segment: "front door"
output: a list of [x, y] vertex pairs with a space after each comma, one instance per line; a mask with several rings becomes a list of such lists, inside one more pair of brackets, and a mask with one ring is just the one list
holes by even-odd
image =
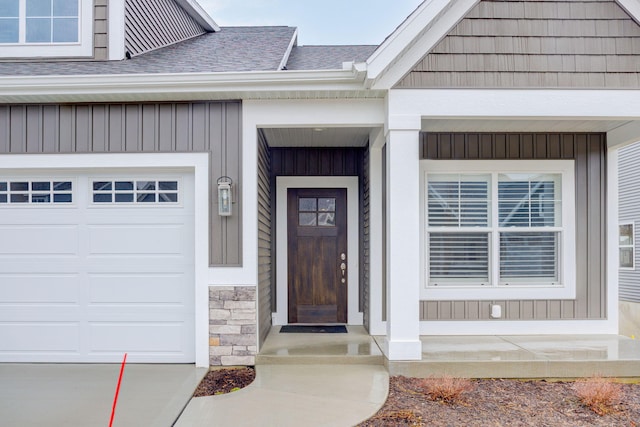
[[288, 323], [347, 323], [347, 318], [347, 214], [347, 189], [288, 189], [287, 213], [288, 217]]

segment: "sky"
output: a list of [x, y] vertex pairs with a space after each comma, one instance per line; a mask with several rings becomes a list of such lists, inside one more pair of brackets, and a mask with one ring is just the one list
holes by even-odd
[[197, 0], [219, 26], [261, 26], [280, 25], [298, 27], [298, 45], [349, 44], [361, 44], [378, 45], [401, 24], [406, 18], [423, 0]]

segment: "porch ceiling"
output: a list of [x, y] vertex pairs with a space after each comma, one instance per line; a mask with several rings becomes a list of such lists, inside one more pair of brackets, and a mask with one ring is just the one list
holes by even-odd
[[367, 127], [340, 127], [336, 128], [324, 127], [319, 127], [315, 128], [262, 128], [268, 144], [272, 147], [363, 147], [367, 145], [371, 128]]
[[542, 120], [538, 119], [534, 120], [504, 120], [491, 118], [489, 119], [422, 119], [422, 130], [430, 132], [607, 132], [629, 123], [627, 120]]

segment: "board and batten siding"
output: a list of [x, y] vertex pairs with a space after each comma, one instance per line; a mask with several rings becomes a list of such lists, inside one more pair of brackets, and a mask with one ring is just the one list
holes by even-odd
[[275, 289], [273, 277], [273, 268], [272, 209], [272, 203], [270, 182], [271, 170], [271, 164], [270, 153], [263, 133], [260, 131], [258, 135], [258, 162], [257, 166], [258, 182], [258, 300], [258, 331], [259, 345], [262, 346], [272, 326], [272, 312], [275, 300]]
[[471, 87], [494, 88], [529, 87], [560, 88], [640, 88], [640, 26], [613, 0], [532, 1], [512, 0], [482, 0], [397, 84], [396, 88], [416, 88]]
[[125, 0], [125, 49], [130, 55], [134, 56], [192, 38], [207, 32], [173, 0]]
[[359, 262], [361, 267], [360, 272], [360, 305], [359, 309], [363, 312], [364, 326], [367, 330], [370, 330], [370, 231], [370, 167], [370, 152], [367, 148], [363, 153], [362, 184], [360, 207], [361, 216], [360, 225], [361, 228], [360, 233], [362, 237], [362, 245], [360, 251], [360, 258]]
[[636, 143], [619, 150], [619, 223], [634, 223], [634, 269], [619, 269], [619, 296], [620, 300], [640, 303], [640, 257], [638, 253], [637, 236], [639, 235], [637, 228], [640, 224], [640, 143]]
[[241, 234], [242, 209], [236, 204], [231, 217], [218, 217], [216, 179], [222, 175], [232, 177], [234, 184], [234, 200], [241, 200], [241, 104], [237, 102], [214, 102], [184, 103], [104, 104], [90, 104], [0, 105], [0, 154], [53, 153], [95, 153], [208, 152], [210, 157], [210, 193], [211, 211], [210, 261], [212, 265], [227, 266], [240, 266], [242, 261]]
[[[270, 149], [271, 161], [271, 187], [272, 197], [275, 197], [276, 189], [276, 177], [281, 176], [357, 176], [359, 183], [359, 203], [362, 210], [363, 191], [363, 185], [364, 156], [365, 148], [314, 148], [292, 147], [285, 148], [277, 147]], [[363, 232], [368, 226], [361, 226], [359, 230], [359, 244], [362, 252], [364, 237]], [[363, 285], [364, 287], [362, 271], [359, 280], [359, 294], [361, 299], [364, 295]], [[275, 278], [272, 290], [272, 295], [275, 295]], [[363, 307], [364, 301], [360, 300], [358, 306]], [[275, 266], [275, 249], [272, 262]], [[272, 209], [272, 218], [275, 218], [275, 211]], [[272, 199], [272, 206], [275, 210], [275, 203]], [[360, 270], [365, 270], [368, 263]]]
[[420, 320], [488, 320], [491, 303], [503, 305], [503, 320], [559, 320], [606, 319], [606, 284], [606, 135], [599, 133], [534, 133], [503, 133], [499, 134], [469, 133], [421, 133], [421, 159], [529, 159], [543, 161], [547, 159], [575, 159], [576, 215], [576, 300], [520, 300], [420, 301]]

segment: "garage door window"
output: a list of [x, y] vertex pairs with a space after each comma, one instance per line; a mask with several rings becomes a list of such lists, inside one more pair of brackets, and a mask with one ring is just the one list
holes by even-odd
[[8, 205], [15, 204], [21, 205], [28, 204], [69, 204], [73, 202], [73, 183], [69, 181], [40, 180], [34, 181], [23, 180], [15, 181], [10, 180], [0, 181], [0, 204]]
[[101, 180], [92, 182], [92, 199], [95, 204], [178, 204], [178, 181], [148, 180], [120, 180], [116, 181], [106, 180]]

